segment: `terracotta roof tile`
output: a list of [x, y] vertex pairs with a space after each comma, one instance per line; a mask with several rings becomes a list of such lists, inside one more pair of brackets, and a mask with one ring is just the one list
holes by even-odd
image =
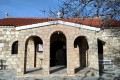
[[120, 21], [113, 20], [109, 19], [105, 19], [95, 18], [72, 18], [70, 19], [64, 19], [64, 21], [73, 22], [79, 24], [87, 25], [90, 26], [102, 28], [103, 27], [117, 27], [115, 26], [120, 27]]
[[120, 21], [119, 21], [108, 19], [93, 18], [66, 18], [62, 19], [50, 18], [3, 18], [5, 19], [0, 19], [0, 25], [3, 26], [16, 26], [14, 27], [20, 26], [33, 24], [46, 22], [51, 21], [57, 20], [61, 20], [74, 23], [86, 25], [96, 27], [102, 28], [103, 27], [116, 27], [114, 26], [120, 27]]
[[0, 25], [3, 26], [16, 26], [14, 27], [20, 26], [33, 24], [45, 22], [49, 21], [53, 21], [55, 19], [49, 18], [3, 18], [5, 19], [0, 19]]

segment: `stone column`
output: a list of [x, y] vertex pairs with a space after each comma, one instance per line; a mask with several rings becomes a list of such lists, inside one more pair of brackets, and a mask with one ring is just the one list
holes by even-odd
[[75, 61], [74, 57], [75, 59], [74, 54], [74, 49], [73, 40], [71, 39], [67, 39], [67, 74], [70, 75], [74, 75], [75, 71], [75, 63], [74, 65]]
[[93, 69], [95, 71], [94, 74], [97, 75], [99, 70], [98, 57], [98, 49], [97, 38], [96, 39], [95, 37], [91, 39], [90, 37], [88, 41], [89, 41], [89, 55], [88, 53], [89, 59], [89, 67]]
[[43, 52], [44, 56], [43, 61], [43, 74], [45, 75], [49, 75], [50, 73], [50, 41], [48, 40], [44, 40], [43, 45]]
[[92, 47], [92, 56], [91, 54], [92, 58], [91, 58], [93, 63], [92, 64], [94, 65], [92, 65], [94, 69], [99, 70], [98, 61], [98, 47], [97, 38], [94, 38], [93, 43], [95, 43], [91, 45]]
[[[18, 48], [18, 59], [17, 66], [18, 64], [17, 71], [17, 75], [23, 75], [24, 73], [24, 62], [25, 50], [25, 42], [23, 41], [19, 41], [18, 44], [19, 45]], [[18, 39], [21, 40], [23, 39]]]
[[97, 70], [99, 70], [99, 66], [98, 59], [98, 48], [97, 37], [95, 40], [95, 44], [96, 43], [94, 52], [95, 56], [95, 64], [94, 62], [95, 67], [93, 67]]

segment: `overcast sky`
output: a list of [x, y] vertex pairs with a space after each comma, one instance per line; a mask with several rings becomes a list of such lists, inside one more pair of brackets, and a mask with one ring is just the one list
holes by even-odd
[[50, 6], [52, 8], [53, 7], [57, 9], [57, 6], [61, 3], [57, 1], [59, 0], [0, 0], [0, 18], [5, 18], [5, 13], [8, 12], [9, 17], [46, 17], [48, 16], [39, 11], [40, 10], [49, 9]]

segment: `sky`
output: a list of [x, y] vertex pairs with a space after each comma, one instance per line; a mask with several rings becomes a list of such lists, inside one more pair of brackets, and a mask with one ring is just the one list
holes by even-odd
[[49, 9], [49, 7], [57, 9], [58, 7], [59, 4], [60, 6], [60, 2], [57, 1], [59, 0], [0, 0], [0, 18], [5, 18], [5, 14], [7, 11], [9, 16], [7, 17], [48, 17], [48, 15], [41, 12], [40, 10], [45, 10]]

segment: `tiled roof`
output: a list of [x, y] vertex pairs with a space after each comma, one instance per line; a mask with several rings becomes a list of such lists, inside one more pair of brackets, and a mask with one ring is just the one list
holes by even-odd
[[47, 22], [49, 21], [60, 20], [64, 21], [69, 22], [80, 24], [91, 26], [96, 27], [100, 27], [98, 28], [109, 26], [111, 27], [118, 26], [116, 27], [120, 26], [120, 21], [113, 20], [107, 19], [93, 18], [66, 18], [62, 19], [50, 18], [2, 18], [4, 19], [0, 19], [0, 26], [16, 26], [14, 27], [20, 26], [33, 24]]
[[105, 27], [120, 27], [120, 21], [108, 19], [92, 18], [73, 18], [69, 19], [64, 19], [64, 21], [73, 22], [74, 23], [86, 25], [100, 28]]
[[49, 21], [53, 21], [53, 19], [51, 18], [3, 18], [5, 19], [0, 19], [0, 25], [3, 26], [16, 26], [14, 27], [20, 26], [33, 24], [45, 22]]

